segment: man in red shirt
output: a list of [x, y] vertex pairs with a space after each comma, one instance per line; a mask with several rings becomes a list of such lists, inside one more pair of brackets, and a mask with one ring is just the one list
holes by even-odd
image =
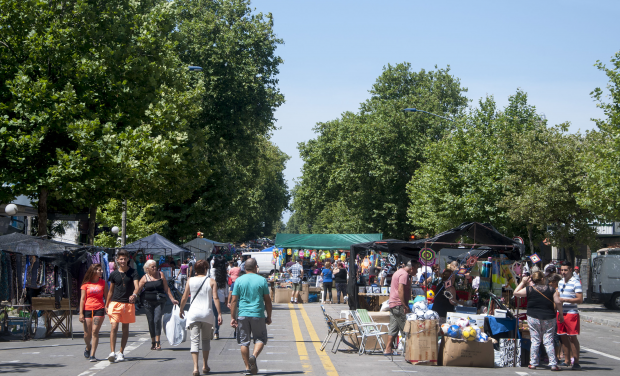
[[412, 261], [408, 261], [405, 266], [394, 273], [392, 277], [389, 296], [390, 318], [388, 332], [389, 336], [384, 355], [391, 356], [393, 352], [393, 343], [400, 331], [404, 332], [404, 328], [406, 321], [406, 314], [410, 311], [408, 303], [411, 298], [412, 288], [412, 281], [411, 277], [417, 268]]

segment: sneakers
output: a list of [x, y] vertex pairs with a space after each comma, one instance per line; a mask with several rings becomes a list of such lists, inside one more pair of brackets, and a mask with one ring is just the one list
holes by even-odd
[[110, 363], [114, 363], [116, 358], [116, 354], [113, 352], [111, 352], [107, 358]]
[[220, 339], [219, 338], [219, 333], [214, 333], [213, 339], [216, 340]]
[[246, 369], [246, 370], [242, 372], [242, 374], [248, 376], [246, 375], [251, 375], [251, 371], [248, 369]]
[[256, 363], [256, 359], [254, 355], [251, 355], [249, 358], [250, 373], [255, 376], [258, 372], [257, 364]]
[[573, 363], [571, 370], [580, 370], [582, 369], [580, 365], [577, 363]]
[[86, 359], [89, 359], [90, 357], [90, 350], [87, 348], [86, 347], [83, 354]]
[[121, 362], [125, 361], [125, 359], [124, 354], [119, 352], [119, 353], [116, 354], [116, 358], [115, 361], [117, 362]]
[[97, 362], [97, 359], [93, 356], [92, 355], [89, 359], [90, 362]]

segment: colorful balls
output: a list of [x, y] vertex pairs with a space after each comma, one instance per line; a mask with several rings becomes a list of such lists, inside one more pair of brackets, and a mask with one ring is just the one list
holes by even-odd
[[455, 325], [462, 329], [470, 325], [470, 324], [469, 320], [465, 319], [466, 318], [461, 318], [456, 321]]
[[459, 338], [460, 336], [460, 328], [456, 325], [451, 325], [448, 329], [446, 334], [450, 337], [453, 338]]
[[466, 327], [461, 329], [461, 334], [464, 339], [468, 341], [474, 341], [477, 337], [477, 333], [475, 329], [476, 328], [470, 327], [472, 326], [468, 326]]
[[480, 333], [477, 337], [477, 341], [480, 342], [486, 342], [488, 339], [488, 335], [485, 333]]
[[443, 333], [447, 335], [448, 331], [449, 327], [450, 329], [450, 324], [445, 323], [441, 325], [441, 329]]
[[438, 320], [439, 318], [439, 317], [438, 313], [432, 310], [427, 310], [424, 315], [426, 320]]
[[423, 301], [419, 301], [415, 302], [413, 306], [414, 310], [419, 310], [423, 312], [427, 311], [428, 309], [428, 307], [426, 301], [422, 300]]

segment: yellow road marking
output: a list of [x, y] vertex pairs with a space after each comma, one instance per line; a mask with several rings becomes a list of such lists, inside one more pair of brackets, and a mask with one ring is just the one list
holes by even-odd
[[305, 370], [304, 373], [308, 373], [312, 372], [312, 367], [309, 361], [309, 358], [305, 343], [302, 334], [299, 323], [293, 304], [289, 303], [290, 315], [291, 313], [292, 326], [294, 334], [298, 352], [302, 365]]
[[315, 348], [317, 354], [328, 376], [338, 376], [338, 372], [337, 372], [326, 351], [320, 351], [321, 341], [318, 336], [305, 310], [302, 305], [299, 305], [301, 314], [303, 318], [310, 336], [312, 342]]

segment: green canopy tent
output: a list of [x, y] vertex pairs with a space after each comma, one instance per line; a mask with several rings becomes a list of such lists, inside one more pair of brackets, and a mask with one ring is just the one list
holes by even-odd
[[275, 247], [280, 248], [303, 249], [328, 250], [349, 250], [352, 245], [361, 243], [372, 242], [382, 240], [382, 234], [282, 234], [280, 233], [276, 235], [275, 243]]

